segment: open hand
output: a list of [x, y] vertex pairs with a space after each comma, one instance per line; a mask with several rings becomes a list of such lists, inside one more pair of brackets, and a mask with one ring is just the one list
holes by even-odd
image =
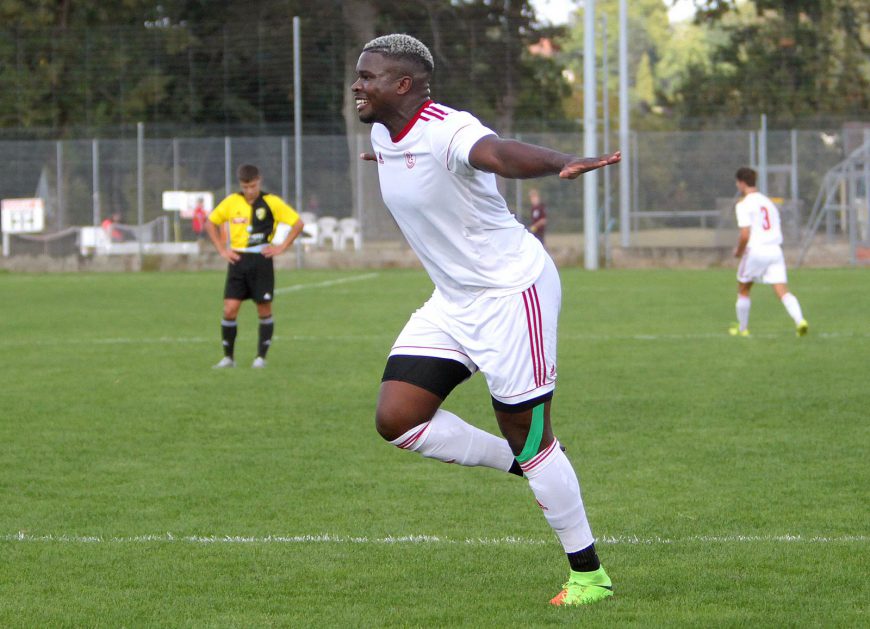
[[615, 164], [621, 162], [621, 150], [614, 153], [595, 158], [579, 158], [565, 165], [559, 174], [560, 178], [569, 179], [574, 179], [583, 174], [592, 170]]

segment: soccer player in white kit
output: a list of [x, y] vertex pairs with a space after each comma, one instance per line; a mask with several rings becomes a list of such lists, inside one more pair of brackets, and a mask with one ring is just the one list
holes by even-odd
[[786, 269], [782, 248], [782, 235], [780, 217], [777, 207], [767, 196], [759, 192], [756, 186], [757, 174], [752, 168], [742, 167], [735, 173], [736, 186], [742, 197], [736, 206], [737, 221], [740, 232], [738, 243], [734, 251], [734, 256], [740, 259], [737, 275], [738, 285], [738, 295], [736, 305], [737, 323], [730, 328], [729, 333], [734, 336], [749, 336], [748, 324], [751, 304], [750, 293], [753, 283], [757, 281], [770, 284], [796, 326], [796, 334], [801, 337], [807, 334], [809, 327], [796, 297], [790, 292], [787, 284]]
[[[571, 567], [568, 581], [550, 603], [557, 605], [591, 604], [612, 595], [612, 582], [600, 564], [585, 513], [577, 477], [551, 429], [550, 410], [556, 379], [557, 320], [561, 301], [560, 281], [555, 265], [538, 240], [514, 218], [496, 187], [495, 174], [516, 179], [553, 175], [568, 179], [620, 161], [619, 152], [599, 158], [583, 158], [499, 137], [470, 114], [431, 101], [428, 84], [435, 64], [427, 47], [412, 36], [396, 34], [379, 37], [366, 44], [357, 64], [357, 79], [351, 86], [360, 120], [371, 125], [372, 152], [360, 157], [377, 163], [383, 200], [436, 286], [430, 299], [412, 315], [392, 347], [384, 372], [376, 412], [378, 434], [396, 446], [437, 460], [469, 466], [485, 466], [525, 476], [537, 501], [562, 544]], [[478, 370], [485, 376], [502, 438], [479, 429], [440, 407], [448, 393]]]

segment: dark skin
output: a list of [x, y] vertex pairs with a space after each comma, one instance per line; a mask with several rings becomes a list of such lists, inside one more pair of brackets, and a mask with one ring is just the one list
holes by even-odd
[[[363, 123], [382, 123], [394, 138], [403, 130], [429, 98], [429, 73], [418, 63], [412, 60], [390, 58], [378, 52], [363, 52], [357, 63], [357, 79], [350, 88], [356, 99], [359, 118]], [[564, 179], [575, 179], [586, 172], [617, 163], [621, 160], [621, 152], [594, 158], [586, 158], [512, 140], [490, 135], [480, 139], [472, 148], [469, 155], [470, 164], [477, 169], [504, 177], [521, 179], [554, 175]], [[376, 410], [376, 426], [380, 436], [393, 441], [416, 426], [431, 420], [443, 401], [440, 397], [415, 385], [398, 381], [382, 382]], [[516, 413], [494, 411], [499, 427], [515, 455], [522, 451], [531, 425], [533, 409]], [[550, 445], [553, 439], [550, 417], [551, 402], [547, 401], [544, 407], [544, 433], [538, 452]], [[360, 159], [376, 161], [375, 155], [363, 152]]]

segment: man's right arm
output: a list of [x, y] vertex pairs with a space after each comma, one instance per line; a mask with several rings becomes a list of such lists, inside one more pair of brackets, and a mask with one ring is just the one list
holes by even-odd
[[738, 258], [742, 257], [744, 253], [750, 237], [751, 229], [750, 227], [740, 227], [740, 233], [737, 245], [734, 250], [734, 257]]
[[222, 257], [232, 264], [238, 261], [240, 258], [239, 254], [234, 250], [227, 248], [226, 243], [222, 241], [216, 225], [208, 218], [205, 222], [205, 230], [218, 253]]

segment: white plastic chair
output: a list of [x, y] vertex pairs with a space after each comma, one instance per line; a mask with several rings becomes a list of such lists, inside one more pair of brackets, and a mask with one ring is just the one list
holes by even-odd
[[348, 242], [352, 242], [355, 250], [361, 249], [362, 245], [362, 240], [359, 222], [354, 218], [343, 218], [338, 221], [338, 228], [336, 244], [336, 248], [344, 250]]
[[300, 212], [300, 218], [304, 224], [303, 229], [296, 241], [307, 248], [306, 249], [317, 245], [319, 232], [316, 216], [308, 212]]
[[79, 243], [80, 251], [83, 256], [89, 253], [105, 253], [108, 249], [109, 245], [109, 241], [102, 227], [82, 227], [80, 230], [80, 238]]
[[328, 240], [336, 249], [337, 245], [337, 219], [333, 217], [325, 216], [318, 218], [316, 224], [318, 228], [317, 241], [318, 246], [323, 247]]

